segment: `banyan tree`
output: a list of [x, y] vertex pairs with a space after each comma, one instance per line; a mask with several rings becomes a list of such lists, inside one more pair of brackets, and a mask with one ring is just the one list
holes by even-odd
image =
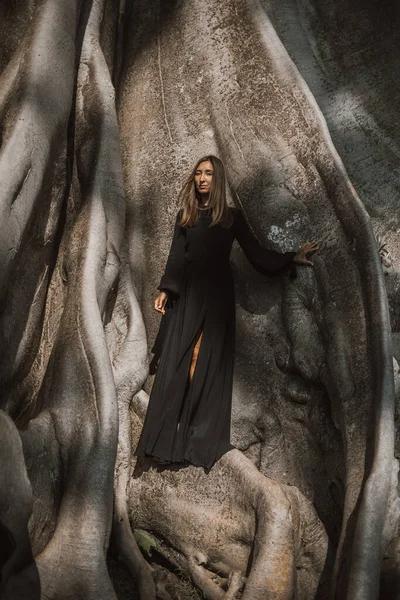
[[[8, 0], [0, 4], [0, 355], [0, 597], [9, 600], [85, 600], [205, 598], [212, 600], [400, 599], [400, 558], [396, 395], [400, 358], [400, 265], [399, 12], [394, 0]], [[231, 255], [236, 287], [237, 340], [232, 418], [232, 449], [206, 474], [202, 468], [159, 468], [146, 460], [137, 464], [132, 450], [140, 434], [153, 377], [149, 375], [150, 351], [160, 323], [152, 301], [166, 260], [182, 179], [198, 157], [209, 152], [221, 157], [227, 168], [230, 205], [242, 208], [256, 236], [265, 246], [288, 252], [308, 238], [320, 241], [313, 268], [302, 268], [295, 279], [266, 280], [252, 268], [237, 245]]]

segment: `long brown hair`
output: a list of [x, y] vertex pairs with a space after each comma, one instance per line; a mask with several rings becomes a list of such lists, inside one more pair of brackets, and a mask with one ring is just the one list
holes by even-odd
[[221, 223], [223, 227], [229, 228], [233, 221], [231, 212], [227, 203], [226, 194], [226, 183], [224, 166], [221, 160], [217, 157], [213, 155], [208, 155], [200, 158], [197, 162], [181, 188], [178, 198], [183, 209], [180, 224], [182, 226], [193, 226], [199, 217], [199, 211], [198, 202], [201, 198], [196, 189], [194, 178], [198, 166], [203, 162], [210, 161], [213, 167], [213, 174], [208, 202], [208, 206], [212, 211], [212, 220], [209, 227]]

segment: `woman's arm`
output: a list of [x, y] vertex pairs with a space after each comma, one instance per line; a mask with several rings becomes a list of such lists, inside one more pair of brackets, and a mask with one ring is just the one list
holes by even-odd
[[178, 297], [180, 294], [184, 270], [185, 248], [185, 236], [183, 228], [179, 224], [181, 217], [181, 209], [177, 215], [170, 249], [164, 273], [157, 288], [158, 290], [166, 292], [168, 296]]
[[290, 277], [297, 277], [295, 264], [293, 259], [298, 253], [294, 251], [282, 253], [263, 247], [250, 230], [243, 214], [242, 210], [235, 210], [235, 217], [236, 237], [246, 256], [254, 268], [261, 273], [267, 276], [274, 276], [290, 270]]

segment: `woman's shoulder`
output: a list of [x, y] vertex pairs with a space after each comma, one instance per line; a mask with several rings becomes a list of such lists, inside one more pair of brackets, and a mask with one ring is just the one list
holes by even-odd
[[241, 219], [243, 214], [241, 209], [234, 206], [230, 206], [229, 209], [231, 217], [231, 222], [230, 227], [233, 227], [235, 232], [236, 232], [239, 223]]

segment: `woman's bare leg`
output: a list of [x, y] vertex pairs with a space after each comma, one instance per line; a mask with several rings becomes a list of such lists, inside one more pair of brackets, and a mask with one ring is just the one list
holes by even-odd
[[197, 361], [199, 351], [201, 343], [203, 332], [202, 330], [193, 351], [191, 364], [190, 367], [189, 378], [191, 382], [194, 373]]
[[[197, 361], [199, 351], [201, 343], [203, 332], [201, 332], [193, 350], [192, 358], [189, 373], [189, 381], [191, 381], [194, 373]], [[177, 425], [177, 430], [179, 430], [180, 425], [179, 421]]]

